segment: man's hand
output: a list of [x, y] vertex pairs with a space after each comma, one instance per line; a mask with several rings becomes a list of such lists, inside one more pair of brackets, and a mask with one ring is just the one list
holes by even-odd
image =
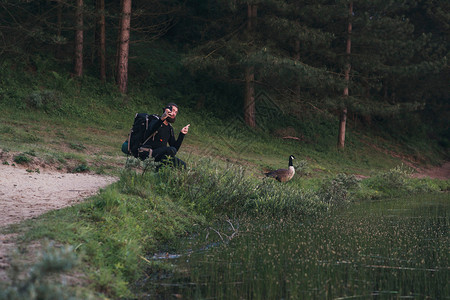
[[188, 133], [189, 128], [190, 124], [187, 125], [181, 129], [181, 133], [186, 134]]
[[172, 111], [168, 108], [166, 108], [165, 111], [161, 117], [161, 120], [165, 121], [164, 120], [170, 115], [168, 114]]

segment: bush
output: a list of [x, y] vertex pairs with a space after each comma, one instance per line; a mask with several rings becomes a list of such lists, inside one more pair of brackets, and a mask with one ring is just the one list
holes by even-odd
[[349, 175], [341, 173], [330, 179], [324, 183], [318, 191], [318, 195], [321, 200], [331, 206], [342, 205], [350, 201], [350, 191], [354, 189], [360, 185], [355, 175]]
[[309, 165], [307, 160], [300, 160], [295, 166], [296, 174], [300, 175], [301, 176], [306, 176], [310, 175]]
[[297, 218], [303, 216], [310, 215], [314, 215], [326, 209], [326, 205], [320, 199], [316, 193], [310, 190], [301, 189], [293, 185], [282, 184], [270, 179], [266, 179], [256, 187], [256, 195], [255, 199], [249, 199], [246, 206], [252, 209], [247, 212], [252, 215], [265, 216], [270, 216], [282, 218], [291, 217]]
[[373, 196], [368, 198], [379, 198], [397, 196], [406, 193], [436, 192], [440, 190], [443, 190], [441, 186], [436, 180], [411, 178], [412, 170], [402, 165], [400, 165], [386, 172], [381, 172], [363, 181], [364, 189]]
[[19, 278], [18, 269], [17, 267], [10, 268], [16, 272], [12, 274], [12, 283], [7, 286], [0, 285], [0, 300], [7, 299], [74, 299], [75, 293], [64, 287], [64, 285], [56, 284], [54, 278], [50, 279], [47, 276], [57, 273], [66, 272], [73, 268], [77, 262], [77, 258], [71, 246], [56, 248], [51, 243], [41, 255], [41, 259], [35, 265], [31, 267], [26, 277], [22, 279]]
[[203, 159], [185, 172], [166, 167], [161, 168], [157, 176], [156, 189], [162, 193], [168, 193], [183, 202], [185, 205], [206, 216], [212, 216], [215, 214], [225, 214], [234, 212], [238, 212], [242, 209], [247, 198], [252, 198], [253, 190], [251, 181], [245, 175], [245, 170], [241, 167], [230, 166], [226, 169], [220, 168], [209, 159]]
[[41, 109], [45, 110], [46, 111], [61, 107], [61, 96], [58, 92], [50, 90], [44, 90], [42, 91], [35, 91], [29, 94], [26, 99], [25, 99], [28, 106], [32, 108]]
[[90, 170], [89, 166], [88, 166], [85, 164], [81, 164], [76, 167], [72, 169], [72, 173], [77, 173], [88, 172]]
[[20, 153], [22, 154], [15, 155], [13, 159], [14, 162], [20, 164], [29, 164], [27, 163], [31, 162], [31, 158], [26, 155], [25, 153]]

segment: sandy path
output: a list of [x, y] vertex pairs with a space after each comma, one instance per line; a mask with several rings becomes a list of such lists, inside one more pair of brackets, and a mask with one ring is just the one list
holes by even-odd
[[[97, 193], [99, 189], [108, 185], [117, 180], [117, 178], [96, 175], [63, 173], [59, 172], [43, 171], [39, 173], [33, 172], [27, 172], [24, 168], [7, 165], [0, 165], [0, 230], [10, 224], [18, 223], [23, 220], [30, 218], [36, 217], [50, 210], [58, 209], [81, 202], [85, 198], [93, 195]], [[7, 234], [0, 234], [0, 282], [7, 279], [6, 271], [9, 266], [9, 254], [15, 247], [15, 235]], [[446, 162], [442, 166], [428, 169], [417, 169], [417, 173], [412, 176], [420, 178], [427, 177], [445, 179], [450, 179], [450, 162]]]
[[80, 202], [82, 199], [97, 193], [99, 189], [108, 185], [117, 180], [113, 177], [99, 176], [98, 175], [49, 172], [33, 173], [28, 172], [24, 169], [7, 165], [0, 165], [0, 227], [40, 215], [50, 210], [59, 209]]
[[[36, 172], [27, 172], [24, 168], [7, 165], [0, 165], [0, 230], [5, 226], [16, 223], [26, 219], [36, 217], [50, 210], [55, 210], [81, 202], [85, 198], [98, 193], [99, 189], [104, 187], [114, 182], [117, 178], [104, 176], [76, 173], [77, 174], [46, 171]], [[6, 279], [6, 270], [9, 265], [9, 252], [15, 248], [15, 235], [0, 233], [0, 281]]]

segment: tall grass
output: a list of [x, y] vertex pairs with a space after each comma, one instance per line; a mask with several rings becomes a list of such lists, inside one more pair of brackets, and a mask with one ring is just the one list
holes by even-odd
[[[316, 214], [355, 200], [389, 197], [397, 193], [448, 190], [449, 182], [411, 180], [402, 170], [379, 171], [392, 169], [400, 160], [378, 150], [379, 145], [365, 145], [361, 137], [373, 137], [376, 133], [367, 128], [360, 129], [350, 126], [347, 148], [344, 152], [336, 152], [334, 135], [337, 118], [327, 112], [324, 119], [312, 115], [301, 120], [285, 113], [284, 123], [273, 123], [257, 130], [247, 128], [240, 118], [240, 112], [217, 105], [227, 98], [227, 88], [198, 90], [183, 71], [173, 53], [156, 49], [158, 60], [141, 61], [136, 71], [147, 70], [141, 82], [138, 78], [126, 96], [120, 94], [112, 81], [104, 83], [88, 75], [78, 79], [70, 77], [64, 67], [44, 57], [36, 56], [32, 62], [24, 63], [3, 61], [0, 66], [0, 129], [2, 151], [6, 145], [10, 151], [28, 153], [32, 150], [53, 166], [69, 165], [69, 160], [77, 160], [70, 170], [95, 170], [92, 166], [117, 157], [122, 161], [109, 160], [107, 164], [120, 176], [120, 181], [104, 190], [97, 196], [78, 206], [49, 213], [34, 222], [24, 236], [25, 241], [47, 238], [77, 246], [77, 252], [86, 264], [85, 270], [92, 280], [95, 290], [115, 298], [131, 296], [130, 284], [140, 276], [147, 261], [141, 257], [165, 247], [171, 247], [171, 243], [180, 236], [187, 235], [195, 231], [197, 225], [204, 225], [222, 218], [256, 217], [293, 218]], [[191, 122], [191, 129], [178, 156], [190, 154], [189, 168], [184, 171], [164, 167], [158, 173], [148, 172], [142, 174], [128, 169], [120, 172], [124, 158], [120, 152], [120, 145], [127, 135], [136, 112], [160, 113], [162, 105], [169, 101], [179, 102], [180, 109], [175, 129]], [[304, 170], [286, 185], [258, 177], [263, 169], [285, 167], [290, 153], [301, 159]], [[302, 141], [281, 139], [276, 127], [292, 127], [295, 135], [303, 137]], [[360, 172], [367, 175], [374, 169], [373, 177], [357, 183], [354, 177], [343, 174]], [[206, 99], [216, 99], [203, 108], [195, 109], [196, 97], [206, 95]], [[167, 61], [171, 66], [164, 68], [153, 68], [161, 65], [160, 61]], [[34, 66], [35, 71], [30, 71], [30, 64]], [[392, 139], [388, 145], [396, 145]], [[232, 160], [236, 165], [226, 164]]]
[[294, 216], [314, 214], [321, 210], [325, 209], [326, 205], [312, 192], [299, 189], [293, 185], [283, 185], [270, 179], [261, 180], [248, 175], [242, 166], [231, 165], [221, 166], [210, 159], [202, 159], [196, 162], [186, 171], [175, 170], [171, 168], [162, 168], [156, 176], [150, 175], [155, 184], [155, 190], [160, 194], [168, 194], [178, 202], [209, 218], [224, 216], [261, 215], [268, 214], [276, 216]]
[[[81, 260], [86, 263], [82, 265], [83, 271], [92, 281], [94, 290], [114, 298], [123, 297], [132, 297], [131, 284], [141, 277], [145, 268], [149, 267], [153, 269], [168, 268], [168, 265], [156, 265], [144, 257], [164, 249], [169, 250], [176, 247], [175, 242], [180, 236], [188, 236], [219, 220], [260, 219], [270, 219], [275, 220], [286, 219], [297, 220], [306, 216], [315, 216], [336, 206], [340, 206], [354, 200], [371, 198], [372, 194], [365, 198], [359, 197], [368, 190], [382, 186], [394, 180], [391, 176], [404, 176], [393, 170], [389, 176], [383, 174], [361, 182], [356, 182], [353, 176], [341, 174], [323, 179], [310, 186], [304, 187], [295, 179], [285, 184], [248, 174], [243, 167], [229, 164], [224, 165], [210, 159], [190, 160], [187, 171], [163, 166], [158, 172], [147, 171], [143, 174], [127, 168], [122, 171], [119, 181], [103, 190], [100, 194], [79, 205], [61, 210], [51, 212], [34, 221], [31, 229], [26, 230], [23, 239], [27, 241], [45, 238], [76, 246], [77, 252]], [[410, 186], [417, 181], [406, 180], [405, 187]], [[403, 190], [413, 192], [423, 191], [423, 189]], [[391, 195], [385, 192], [384, 197]]]
[[386, 201], [375, 201], [360, 203], [345, 210], [337, 210], [320, 218], [308, 218], [285, 223], [278, 220], [255, 220], [241, 225], [240, 235], [222, 247], [214, 247], [206, 254], [200, 251], [172, 260], [177, 267], [171, 276], [163, 276], [157, 280], [149, 282], [143, 290], [155, 298], [166, 298], [177, 293], [184, 298], [195, 299], [369, 299], [377, 298], [388, 299], [408, 298], [419, 299], [440, 299], [449, 294], [448, 273], [448, 212], [449, 206], [448, 197], [421, 195], [416, 197], [403, 197]]

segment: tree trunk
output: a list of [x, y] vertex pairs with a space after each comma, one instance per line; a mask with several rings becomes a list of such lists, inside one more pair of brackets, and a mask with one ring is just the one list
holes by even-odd
[[254, 84], [254, 67], [248, 67], [246, 68], [245, 77], [245, 90], [244, 113], [244, 117], [245, 123], [249, 126], [253, 128], [256, 127], [255, 114], [255, 107]]
[[105, 34], [106, 36], [105, 15], [105, 4], [104, 0], [97, 0], [98, 18], [99, 37], [98, 40], [99, 45], [98, 46], [98, 54], [100, 66], [100, 78], [102, 82], [104, 82], [106, 78], [106, 39]]
[[[353, 9], [353, 2], [349, 2], [349, 18], [348, 25], [347, 44], [346, 49], [347, 63], [345, 69], [345, 77], [346, 85], [344, 89], [343, 97], [346, 98], [349, 96], [349, 81], [351, 66], [350, 62], [351, 48], [352, 21]], [[338, 140], [338, 148], [344, 149], [345, 145], [346, 122], [347, 118], [347, 108], [345, 107], [341, 110], [340, 117], [340, 122]]]
[[128, 70], [128, 59], [129, 49], [130, 31], [131, 9], [131, 0], [122, 0], [122, 15], [120, 27], [119, 38], [118, 53], [117, 76], [117, 84], [119, 88], [120, 92], [125, 94], [127, 92]]
[[81, 77], [83, 73], [83, 0], [77, 0], [76, 15], [76, 24], [75, 45], [75, 49], [74, 53], [75, 57], [75, 61], [74, 72], [76, 76]]
[[61, 3], [57, 3], [57, 38], [58, 42], [55, 55], [57, 58], [61, 58], [62, 57], [61, 52], [61, 44], [60, 42], [62, 38], [61, 39], [62, 29], [62, 5]]
[[[295, 39], [294, 52], [294, 60], [296, 61], [300, 61], [300, 41], [297, 37], [297, 39]], [[294, 90], [296, 94], [297, 95], [294, 95], [296, 100], [299, 101], [300, 101], [300, 84], [297, 76], [297, 80], [295, 84]]]
[[[247, 125], [251, 127], [256, 127], [255, 112], [255, 102], [254, 79], [254, 66], [247, 66], [245, 70], [245, 87], [244, 110], [244, 120]], [[253, 4], [248, 4], [247, 11], [248, 18], [247, 23], [247, 29], [250, 35], [256, 26], [257, 10], [257, 6]]]

